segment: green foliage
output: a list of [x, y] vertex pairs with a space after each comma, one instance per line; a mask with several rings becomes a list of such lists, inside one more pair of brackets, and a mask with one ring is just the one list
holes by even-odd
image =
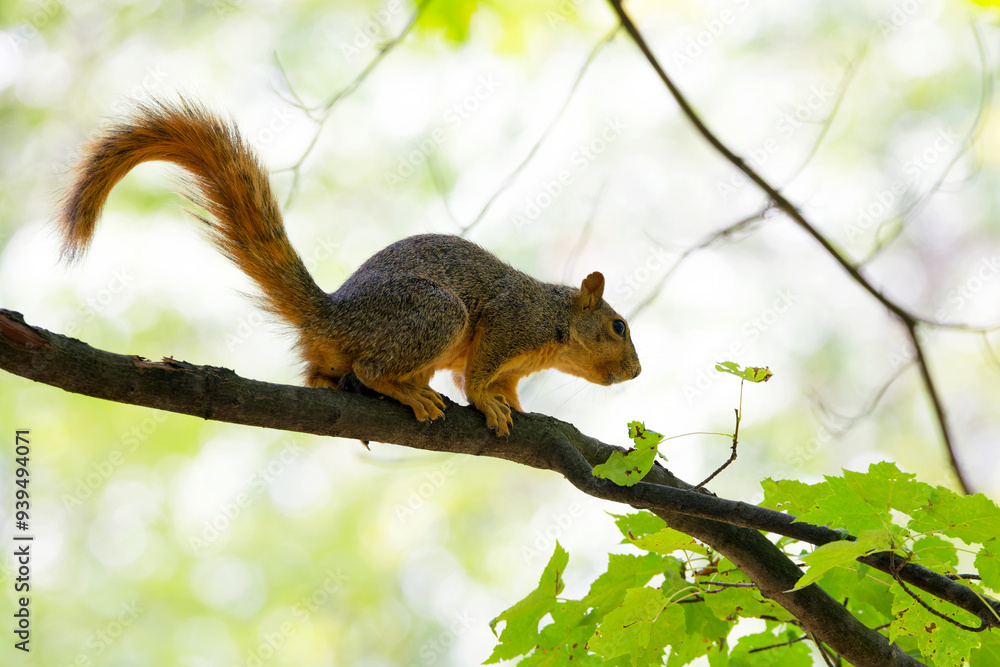
[[892, 537], [888, 531], [866, 530], [854, 541], [841, 541], [829, 543], [819, 547], [812, 552], [803, 556], [802, 560], [809, 566], [808, 572], [800, 578], [792, 590], [798, 590], [813, 583], [826, 572], [836, 567], [849, 566], [858, 558], [879, 551], [887, 551], [892, 549]]
[[[568, 554], [558, 546], [535, 591], [494, 620], [507, 622], [490, 662], [523, 656], [522, 665], [592, 665], [681, 667], [704, 655], [712, 666], [812, 665], [814, 648], [788, 612], [762, 596], [735, 565], [647, 511], [612, 516], [626, 543], [639, 550], [640, 554], [610, 554], [607, 571], [599, 576], [579, 601], [558, 598]], [[803, 552], [801, 544], [784, 538], [777, 544], [808, 568], [795, 589], [816, 584], [837, 600], [846, 600], [851, 612], [868, 627], [878, 628], [902, 649], [937, 667], [1000, 663], [1000, 632], [972, 633], [980, 622], [970, 614], [911, 587], [912, 594], [890, 575], [857, 562], [858, 557], [877, 552], [891, 552], [899, 563], [917, 562], [944, 575], [956, 575], [961, 553], [978, 544], [974, 564], [983, 580], [960, 580], [982, 596], [994, 596], [1000, 587], [999, 508], [983, 495], [961, 497], [946, 489], [923, 484], [890, 463], [877, 463], [865, 473], [848, 471], [815, 485], [793, 480], [764, 480], [765, 505], [841, 530], [845, 539]], [[745, 618], [762, 619], [767, 630], [741, 637], [733, 646], [728, 638], [736, 623]], [[632, 436], [650, 433], [638, 423], [629, 426]]]
[[557, 543], [554, 554], [543, 572], [538, 588], [522, 600], [489, 623], [494, 633], [497, 625], [501, 621], [506, 624], [499, 638], [501, 642], [494, 651], [487, 662], [495, 662], [517, 656], [532, 648], [538, 641], [538, 625], [541, 618], [553, 611], [556, 606], [555, 596], [563, 589], [562, 575], [568, 561], [568, 553]]
[[747, 381], [755, 383], [766, 382], [774, 375], [768, 368], [752, 367], [741, 368], [740, 365], [734, 362], [726, 361], [715, 365], [717, 371], [728, 373]]
[[439, 2], [431, 2], [421, 11], [420, 23], [424, 28], [432, 30], [441, 30], [446, 38], [454, 42], [465, 42], [469, 35], [471, 19], [477, 8], [477, 0], [446, 0]]
[[[730, 656], [731, 663], [743, 667], [810, 667], [813, 663], [808, 646], [800, 639], [802, 634], [798, 634], [793, 630], [786, 630], [776, 635], [769, 631], [743, 636], [737, 643]], [[775, 650], [770, 648], [785, 642], [795, 642], [781, 647], [780, 657], [776, 657]]]
[[593, 467], [592, 475], [611, 480], [620, 486], [632, 486], [639, 482], [652, 468], [657, 451], [657, 447], [663, 439], [662, 435], [653, 431], [647, 430], [642, 422], [630, 422], [629, 427], [629, 437], [633, 439], [635, 446], [629, 453], [614, 452], [605, 463]]

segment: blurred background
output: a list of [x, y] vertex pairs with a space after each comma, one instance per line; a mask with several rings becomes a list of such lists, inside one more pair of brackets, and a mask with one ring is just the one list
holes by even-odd
[[[87, 260], [74, 268], [61, 263], [50, 220], [78, 144], [131, 99], [184, 93], [235, 119], [270, 167], [290, 236], [320, 285], [331, 291], [370, 254], [402, 236], [425, 232], [462, 233], [538, 279], [576, 284], [592, 270], [605, 272], [607, 301], [629, 316], [644, 372], [634, 381], [608, 389], [548, 371], [520, 385], [525, 409], [556, 416], [607, 442], [627, 444], [626, 423], [636, 419], [669, 436], [693, 432], [732, 432], [740, 382], [713, 370], [718, 360], [771, 367], [772, 381], [743, 390], [739, 459], [711, 483], [718, 495], [758, 503], [764, 477], [812, 480], [888, 459], [927, 483], [956, 486], [904, 329], [800, 229], [767, 209], [763, 195], [696, 135], [629, 38], [611, 35], [616, 20], [603, 1], [432, 1], [411, 29], [368, 71], [384, 47], [406, 31], [418, 8], [406, 0], [318, 2], [227, 0], [104, 3], [12, 0], [0, 4], [0, 306], [23, 313], [27, 321], [109, 351], [227, 367], [248, 378], [299, 384], [292, 339], [241, 295], [253, 287], [200, 237], [162, 165], [143, 165], [116, 187]], [[33, 653], [26, 657], [3, 641], [3, 663], [45, 665], [473, 665], [487, 658], [495, 643], [487, 622], [533, 589], [557, 539], [570, 551], [566, 596], [583, 595], [612, 550], [624, 550], [609, 513], [627, 509], [582, 496], [554, 474], [483, 460], [214, 423], [81, 397], [1, 373], [0, 412], [9, 443], [15, 428], [31, 431]], [[629, 2], [628, 9], [667, 70], [719, 137], [794, 201], [835, 246], [896, 302], [927, 319], [987, 328], [1000, 323], [1000, 240], [995, 75], [999, 37], [994, 12], [960, 0], [801, 1]], [[1000, 499], [1000, 341], [992, 334], [924, 327], [930, 368], [938, 383], [961, 464], [973, 489]], [[693, 435], [663, 444], [670, 469], [695, 484], [729, 457], [726, 437]], [[0, 458], [0, 518], [10, 546], [14, 444]], [[11, 549], [3, 547], [1, 614], [14, 607]], [[434, 384], [457, 400], [456, 388], [443, 376]]]

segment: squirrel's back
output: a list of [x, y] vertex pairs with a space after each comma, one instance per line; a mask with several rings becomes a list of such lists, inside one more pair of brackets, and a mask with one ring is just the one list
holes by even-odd
[[[436, 281], [455, 293], [469, 307], [492, 299], [506, 291], [530, 292], [545, 284], [507, 264], [477, 244], [457, 236], [440, 234], [422, 234], [408, 237], [393, 243], [374, 254], [357, 269], [356, 275], [387, 272], [417, 275]], [[350, 287], [350, 279], [343, 286]]]

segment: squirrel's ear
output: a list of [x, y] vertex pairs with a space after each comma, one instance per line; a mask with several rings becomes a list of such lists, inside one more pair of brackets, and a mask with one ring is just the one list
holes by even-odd
[[580, 294], [578, 298], [578, 305], [584, 309], [589, 309], [597, 306], [600, 302], [602, 298], [605, 285], [605, 280], [603, 274], [599, 272], [593, 272], [584, 279], [581, 285]]

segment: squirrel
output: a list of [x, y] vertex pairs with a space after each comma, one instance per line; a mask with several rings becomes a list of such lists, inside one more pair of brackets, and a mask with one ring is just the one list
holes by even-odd
[[111, 124], [84, 146], [56, 220], [63, 240], [63, 257], [71, 262], [81, 258], [90, 243], [109, 192], [132, 169], [145, 161], [167, 161], [190, 175], [188, 198], [203, 211], [191, 213], [205, 225], [212, 243], [261, 289], [260, 306], [293, 327], [298, 337], [296, 348], [304, 360], [306, 386], [336, 388], [350, 373], [373, 391], [409, 406], [420, 422], [444, 417], [445, 401], [427, 384], [437, 370], [450, 370], [469, 401], [485, 416], [487, 427], [500, 436], [509, 434], [513, 411], [523, 412], [516, 390], [520, 378], [550, 367], [604, 386], [632, 379], [642, 370], [625, 320], [602, 299], [606, 280], [600, 272], [589, 273], [578, 288], [541, 282], [508, 265], [478, 245], [457, 236], [437, 234], [414, 235], [391, 244], [364, 262], [336, 291], [327, 294], [319, 288], [287, 238], [282, 215], [262, 163], [235, 126], [196, 103], [181, 99], [137, 101], [130, 112]]

